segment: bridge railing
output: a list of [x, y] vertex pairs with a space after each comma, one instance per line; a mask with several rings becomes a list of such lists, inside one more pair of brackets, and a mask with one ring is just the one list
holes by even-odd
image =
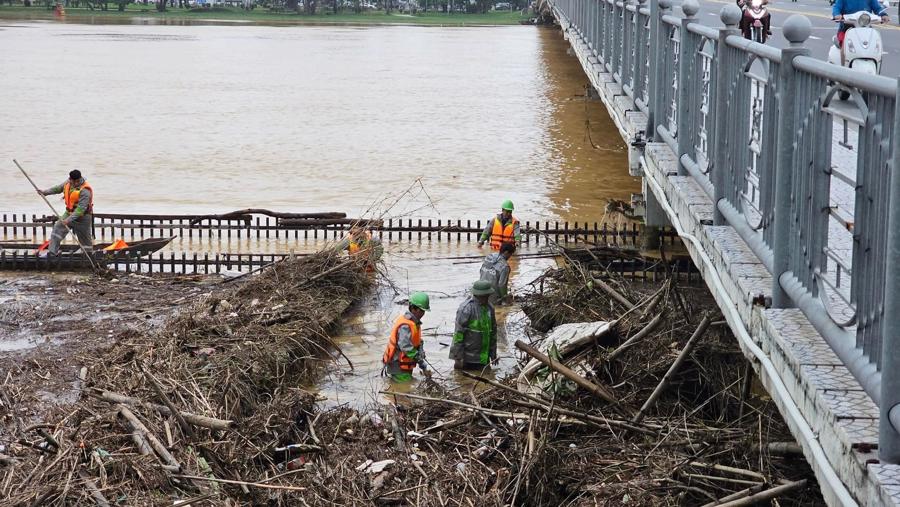
[[782, 26], [790, 45], [782, 50], [743, 39], [736, 28], [742, 12], [734, 5], [726, 5], [719, 15], [724, 26], [706, 27], [695, 17], [700, 8], [696, 0], [684, 0], [677, 9], [667, 0], [575, 0], [549, 0], [564, 29], [579, 36], [599, 64], [647, 116], [647, 139], [666, 143], [677, 156], [679, 174], [692, 176], [715, 204], [715, 225], [731, 225], [765, 265], [773, 279], [771, 306], [800, 308], [882, 410], [880, 456], [889, 462], [900, 463], [900, 293], [900, 178], [891, 178], [892, 169], [900, 170], [900, 118], [897, 79], [862, 74], [811, 58], [804, 44], [810, 33], [809, 19], [792, 15]]

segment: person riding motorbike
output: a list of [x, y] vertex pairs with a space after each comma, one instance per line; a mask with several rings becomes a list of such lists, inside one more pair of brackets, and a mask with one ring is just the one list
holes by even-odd
[[[883, 23], [888, 23], [890, 19], [888, 15], [887, 10], [878, 0], [835, 0], [832, 10], [833, 19], [836, 21], [842, 21], [844, 15], [864, 11], [870, 12], [881, 17]], [[846, 33], [852, 26], [847, 25], [840, 23], [838, 29], [837, 37], [838, 45], [842, 48]]]
[[[751, 28], [752, 28], [754, 19], [750, 11], [752, 0], [736, 0], [736, 4], [742, 11], [742, 17], [739, 26], [740, 29], [744, 38], [748, 39], [752, 39]], [[765, 13], [761, 19], [766, 36], [771, 35], [770, 26], [770, 22], [771, 16], [767, 9]], [[769, 2], [766, 0], [762, 0], [762, 6], [767, 6]]]

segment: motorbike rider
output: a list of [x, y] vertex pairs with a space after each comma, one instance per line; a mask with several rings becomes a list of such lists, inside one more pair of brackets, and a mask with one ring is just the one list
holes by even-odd
[[[752, 0], [736, 0], [736, 4], [742, 11], [742, 17], [739, 26], [740, 29], [744, 38], [748, 39], [752, 39], [751, 29], [754, 20], [750, 12], [750, 9]], [[761, 20], [766, 35], [771, 35], [770, 26], [770, 22], [771, 16], [767, 9]], [[764, 7], [768, 5], [768, 0], [762, 0], [762, 4]]]
[[[876, 0], [835, 0], [832, 10], [833, 19], [836, 21], [842, 21], [844, 14], [852, 14], [861, 11], [868, 11], [881, 17], [883, 23], [889, 23], [889, 18], [887, 9]], [[837, 38], [839, 47], [843, 48], [843, 44], [846, 33], [852, 27], [841, 22], [838, 28]]]

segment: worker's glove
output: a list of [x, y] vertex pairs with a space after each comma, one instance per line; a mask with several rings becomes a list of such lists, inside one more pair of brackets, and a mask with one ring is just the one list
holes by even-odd
[[423, 374], [425, 378], [431, 379], [433, 374], [431, 374], [433, 373], [429, 370], [426, 369], [422, 371]]
[[493, 367], [494, 366], [498, 365], [499, 361], [498, 357], [495, 355], [490, 358], [490, 363]]
[[883, 15], [881, 18], [882, 22], [885, 24], [889, 23], [890, 21], [890, 17], [887, 15]]
[[484, 241], [478, 241], [477, 244], [477, 248], [482, 248], [484, 244]]
[[43, 190], [38, 189], [36, 190], [39, 195], [44, 196], [48, 194], [45, 194]]
[[72, 219], [71, 217], [68, 217], [62, 220], [62, 221], [64, 225], [68, 227], [71, 225]]

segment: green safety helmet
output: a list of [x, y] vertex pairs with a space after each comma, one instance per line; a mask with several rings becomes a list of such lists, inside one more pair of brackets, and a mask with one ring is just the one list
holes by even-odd
[[471, 290], [472, 294], [476, 296], [489, 295], [493, 294], [494, 290], [490, 282], [485, 280], [477, 280], [472, 286]]
[[513, 211], [514, 210], [514, 206], [512, 201], [508, 199], [506, 199], [502, 204], [502, 206], [501, 206], [503, 210]]
[[421, 309], [426, 311], [430, 310], [429, 296], [423, 292], [417, 292], [410, 295], [409, 300], [409, 304], [417, 307]]

